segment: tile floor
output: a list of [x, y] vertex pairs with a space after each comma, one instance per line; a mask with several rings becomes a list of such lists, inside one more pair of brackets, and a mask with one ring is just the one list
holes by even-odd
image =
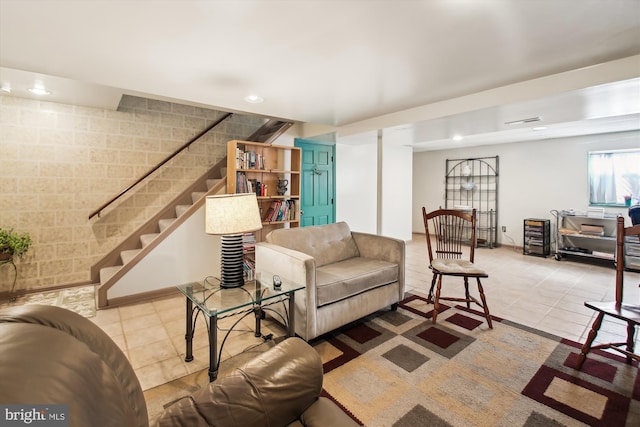
[[[543, 258], [522, 255], [521, 251], [509, 246], [494, 249], [480, 248], [476, 251], [476, 262], [488, 271], [490, 277], [483, 282], [491, 314], [573, 340], [582, 342], [595, 314], [583, 305], [583, 301], [613, 299], [615, 271], [612, 267], [568, 260], [556, 261], [553, 257]], [[205, 326], [200, 320], [194, 340], [194, 361], [185, 363], [185, 305], [183, 296], [176, 292], [176, 296], [135, 305], [98, 311], [92, 320], [111, 336], [129, 358], [141, 382], [143, 389], [149, 391], [155, 387], [206, 368], [208, 363], [208, 345]], [[432, 277], [426, 268], [427, 261], [425, 236], [416, 233], [407, 245], [406, 260], [406, 291], [427, 294]], [[223, 360], [247, 348], [262, 343], [250, 330], [254, 320], [250, 315], [242, 323], [243, 332], [234, 332], [224, 347]], [[640, 301], [640, 273], [627, 272], [626, 277], [625, 300]], [[624, 342], [625, 330], [624, 324], [607, 321], [602, 327], [598, 339], [607, 340], [616, 335]], [[273, 332], [276, 336], [284, 334], [284, 328], [268, 319], [263, 324], [263, 334]], [[462, 284], [447, 278], [443, 282], [447, 293], [461, 293]]]

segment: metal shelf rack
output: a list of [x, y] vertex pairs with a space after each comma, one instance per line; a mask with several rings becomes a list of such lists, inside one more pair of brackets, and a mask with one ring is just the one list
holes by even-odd
[[460, 159], [446, 159], [445, 189], [445, 208], [450, 209], [470, 210], [475, 208], [477, 215], [477, 229], [476, 233], [478, 245], [493, 248], [497, 246], [498, 228], [497, 206], [498, 200], [499, 156], [487, 157]]

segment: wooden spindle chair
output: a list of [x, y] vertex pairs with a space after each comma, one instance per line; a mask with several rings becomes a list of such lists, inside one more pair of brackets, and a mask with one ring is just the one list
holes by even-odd
[[[434, 312], [431, 321], [436, 322], [440, 300], [466, 302], [467, 308], [470, 308], [470, 303], [475, 303], [483, 309], [489, 328], [493, 327], [481, 280], [489, 276], [485, 271], [474, 264], [474, 260], [476, 241], [476, 210], [472, 209], [471, 214], [460, 210], [440, 209], [427, 213], [423, 206], [422, 210], [427, 242], [429, 261], [433, 276], [427, 302], [434, 304]], [[463, 277], [465, 298], [449, 297], [441, 296], [442, 280], [444, 276]], [[476, 279], [480, 300], [470, 295], [469, 288], [469, 279]], [[469, 246], [468, 251], [462, 248], [467, 245]], [[469, 256], [464, 256], [467, 251]]]
[[[624, 244], [626, 239], [640, 239], [640, 224], [625, 228], [623, 216], [619, 216], [617, 220], [616, 239], [616, 253], [615, 257], [616, 267], [616, 284], [615, 301], [584, 302], [585, 306], [596, 311], [597, 315], [592, 325], [577, 361], [576, 370], [581, 369], [589, 352], [594, 349], [612, 349], [625, 355], [628, 364], [635, 360], [640, 361], [640, 355], [635, 352], [635, 334], [636, 328], [640, 323], [640, 303], [623, 303], [623, 285], [625, 266], [625, 257]], [[602, 343], [594, 346], [593, 344], [605, 316], [609, 316], [627, 322], [627, 340], [623, 342]]]

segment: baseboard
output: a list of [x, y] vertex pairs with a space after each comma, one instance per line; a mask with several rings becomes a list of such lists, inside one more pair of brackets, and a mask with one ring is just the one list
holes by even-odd
[[92, 285], [98, 285], [89, 281], [83, 281], [81, 282], [77, 282], [57, 285], [48, 287], [27, 289], [17, 290], [12, 293], [9, 291], [4, 291], [0, 292], [0, 300], [8, 300], [14, 298], [20, 297], [25, 295], [34, 294], [53, 291], [57, 291], [70, 288]]
[[115, 297], [106, 301], [106, 305], [97, 307], [98, 310], [102, 309], [106, 309], [128, 305], [139, 303], [165, 297], [174, 296], [180, 293], [174, 286], [165, 288], [122, 297]]

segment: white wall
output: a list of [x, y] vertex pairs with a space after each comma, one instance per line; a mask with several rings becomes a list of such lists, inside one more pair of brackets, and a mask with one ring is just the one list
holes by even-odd
[[406, 241], [412, 239], [412, 217], [411, 213], [412, 203], [412, 174], [413, 154], [410, 146], [411, 136], [407, 131], [385, 130], [380, 137], [381, 167], [379, 171], [381, 195], [379, 210], [380, 214], [379, 223], [379, 234], [398, 238]]
[[376, 131], [343, 140], [339, 138], [336, 147], [336, 221], [346, 221], [352, 230], [388, 236], [404, 240], [411, 240], [411, 209], [412, 149], [406, 145], [408, 136], [395, 131], [378, 135]]
[[220, 278], [220, 237], [205, 234], [205, 207], [204, 205], [164, 240], [147, 256], [134, 266], [112, 287], [107, 292], [108, 298], [121, 297], [170, 287], [195, 281], [200, 281], [211, 275]]
[[352, 230], [362, 232], [377, 234], [377, 199], [378, 195], [377, 180], [378, 172], [377, 137], [372, 135], [370, 142], [356, 145], [336, 144], [336, 222], [343, 221], [347, 222]]
[[[628, 132], [522, 142], [497, 145], [415, 153], [413, 157], [413, 232], [424, 233], [421, 210], [422, 206], [432, 210], [444, 205], [444, 179], [446, 158], [469, 158], [499, 155], [498, 227], [506, 226], [507, 233], [499, 233], [499, 241], [504, 244], [514, 244], [520, 247], [523, 243], [523, 219], [531, 217], [551, 219], [553, 228], [554, 219], [550, 211], [564, 209], [587, 210], [589, 196], [587, 170], [587, 155], [588, 151], [633, 148], [640, 148], [640, 131]], [[625, 208], [609, 208], [606, 212], [628, 214]]]

